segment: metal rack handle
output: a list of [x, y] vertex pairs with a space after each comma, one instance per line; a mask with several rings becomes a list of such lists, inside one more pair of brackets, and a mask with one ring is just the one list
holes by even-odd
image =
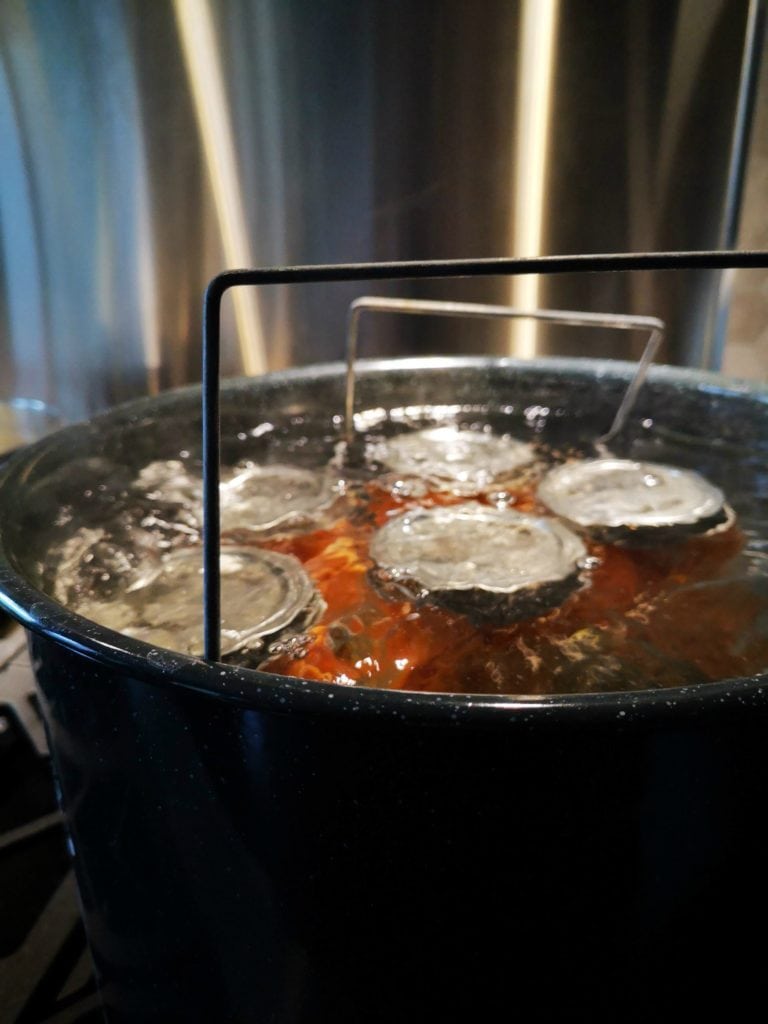
[[659, 318], [627, 314], [610, 314], [546, 309], [524, 310], [512, 306], [450, 301], [363, 296], [353, 301], [349, 306], [346, 352], [345, 434], [348, 447], [354, 442], [355, 364], [357, 358], [360, 317], [364, 311], [479, 319], [529, 319], [566, 325], [622, 330], [644, 330], [649, 332], [649, 338], [608, 432], [596, 440], [596, 444], [605, 445], [619, 433], [625, 423], [664, 335], [666, 325]]
[[202, 394], [203, 436], [203, 549], [204, 657], [209, 661], [218, 661], [220, 656], [220, 516], [219, 493], [220, 461], [219, 378], [220, 368], [221, 303], [226, 292], [233, 287], [283, 284], [467, 277], [680, 270], [768, 269], [768, 251], [707, 251], [663, 253], [579, 255], [513, 259], [450, 260], [326, 265], [234, 270], [221, 273], [211, 280], [205, 291], [203, 314], [203, 371]]

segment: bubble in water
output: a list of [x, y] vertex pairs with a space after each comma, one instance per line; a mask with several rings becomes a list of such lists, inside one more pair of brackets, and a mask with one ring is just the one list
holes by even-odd
[[602, 563], [601, 558], [594, 556], [587, 556], [579, 561], [578, 564], [579, 568], [585, 570], [593, 570], [599, 568]]
[[516, 497], [508, 491], [502, 490], [489, 492], [488, 499], [494, 507], [501, 509], [508, 508], [516, 503]]
[[291, 633], [271, 643], [268, 649], [271, 656], [283, 655], [293, 659], [300, 659], [305, 657], [311, 643], [311, 637], [305, 633]]

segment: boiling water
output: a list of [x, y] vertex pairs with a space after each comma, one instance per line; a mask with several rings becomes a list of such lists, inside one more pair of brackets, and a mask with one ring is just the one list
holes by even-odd
[[[700, 444], [682, 435], [670, 436], [647, 421], [625, 444], [623, 455], [695, 468], [721, 487], [738, 514], [734, 525], [713, 534], [639, 548], [584, 539], [587, 550], [576, 586], [558, 607], [512, 621], [491, 621], [405, 589], [373, 563], [368, 550], [375, 531], [403, 510], [474, 501], [519, 512], [551, 515], [537, 499], [537, 484], [547, 470], [564, 459], [594, 455], [586, 426], [582, 443], [564, 443], [544, 409], [513, 425], [518, 437], [533, 445], [533, 461], [491, 484], [481, 474], [450, 483], [432, 476], [429, 464], [410, 477], [387, 469], [378, 461], [383, 437], [406, 428], [442, 421], [445, 409], [430, 417], [419, 409], [406, 416], [369, 419], [358, 450], [341, 457], [338, 426], [324, 432], [298, 418], [279, 429], [267, 423], [242, 433], [227, 446], [232, 462], [222, 477], [222, 553], [267, 550], [298, 559], [317, 593], [309, 611], [277, 635], [252, 637], [253, 596], [237, 571], [222, 576], [223, 629], [233, 652], [225, 659], [272, 672], [338, 684], [447, 692], [531, 694], [610, 691], [678, 686], [756, 674], [768, 668], [768, 483], [760, 468], [766, 453]], [[86, 516], [63, 504], [42, 572], [43, 584], [58, 600], [87, 618], [160, 646], [198, 655], [201, 633], [200, 580], [180, 579], [174, 600], [147, 601], [147, 586], [171, 559], [178, 550], [200, 551], [200, 463], [182, 449], [176, 458], [152, 462], [134, 474], [101, 466], [99, 487], [88, 486], [88, 467], [81, 469]], [[465, 409], [451, 411], [466, 430], [502, 433], [512, 429], [506, 420]], [[275, 478], [275, 467], [296, 467], [293, 479]]]

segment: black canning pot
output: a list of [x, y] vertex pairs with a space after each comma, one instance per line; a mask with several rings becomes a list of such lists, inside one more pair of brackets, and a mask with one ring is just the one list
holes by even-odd
[[[0, 480], [0, 602], [27, 627], [72, 846], [87, 930], [109, 1021], [302, 1022], [467, 1020], [660, 1019], [761, 993], [768, 897], [768, 850], [763, 825], [768, 784], [768, 676], [662, 691], [519, 698], [408, 693], [330, 686], [195, 660], [121, 636], [66, 611], [40, 590], [40, 545], [52, 504], [76, 508], [85, 481], [108, 488], [110, 471], [199, 450], [198, 388], [130, 404], [29, 447], [9, 461]], [[596, 434], [607, 428], [632, 368], [625, 364], [583, 361], [519, 362], [455, 359], [360, 364], [359, 408], [428, 404], [489, 405], [531, 423], [530, 409], [548, 409], [561, 436]], [[661, 436], [678, 464], [697, 466], [720, 485], [741, 513], [767, 492], [768, 396], [705, 374], [659, 368], [652, 373], [623, 446], [650, 458]], [[341, 367], [320, 367], [225, 384], [222, 393], [224, 458], [236, 456], [252, 425], [285, 417], [338, 417], [344, 405]]]

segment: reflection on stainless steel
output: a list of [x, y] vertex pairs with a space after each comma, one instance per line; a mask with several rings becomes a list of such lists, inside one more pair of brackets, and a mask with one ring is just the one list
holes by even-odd
[[[0, 10], [0, 361], [7, 395], [27, 393], [54, 403], [71, 419], [140, 392], [198, 379], [201, 295], [209, 277], [240, 260], [262, 265], [390, 259], [497, 256], [547, 253], [706, 248], [732, 237], [743, 158], [747, 102], [758, 43], [752, 0], [637, 0], [627, 5], [608, 0], [484, 0], [481, 10], [463, 0], [357, 0], [307, 4], [299, 0], [187, 0], [170, 3], [4, 0]], [[342, 356], [345, 309], [360, 289], [341, 285], [270, 290], [236, 299], [225, 327], [224, 371], [230, 373]], [[718, 357], [711, 336], [717, 274], [582, 276], [537, 282], [537, 303], [550, 307], [622, 309], [661, 315], [669, 328], [663, 359], [703, 363]], [[466, 351], [466, 325], [422, 323], [383, 327], [376, 352]], [[398, 295], [502, 304], [511, 300], [509, 280], [399, 285]], [[510, 327], [499, 322], [482, 328], [489, 352], [509, 352]], [[619, 354], [576, 331], [570, 353]], [[559, 338], [539, 324], [535, 352], [564, 351]]]
[[41, 438], [61, 426], [63, 422], [56, 410], [35, 399], [14, 399], [8, 402], [0, 401], [0, 457], [11, 450]]
[[[745, 174], [744, 165], [746, 152], [751, 133], [759, 84], [760, 61], [757, 57], [764, 42], [766, 9], [765, 0], [750, 0], [746, 27], [742, 66], [732, 139], [720, 244], [724, 248], [734, 248], [737, 244], [737, 231], [740, 211], [742, 204]], [[733, 269], [722, 272], [717, 304], [713, 312], [714, 328], [704, 337], [709, 349], [702, 353], [700, 361], [705, 365], [721, 368], [724, 360], [729, 311], [734, 281]]]
[[[552, 129], [551, 122], [553, 80], [555, 75], [556, 35], [560, 4], [558, 0], [521, 0], [521, 39], [518, 64], [515, 160], [512, 184], [514, 199], [512, 207], [511, 235], [515, 254], [541, 255], [547, 201], [546, 194], [547, 158]], [[537, 352], [537, 323], [527, 319], [514, 325], [511, 341], [511, 354], [524, 358], [534, 357]], [[535, 275], [526, 276], [511, 281], [511, 304], [525, 308], [536, 308], [539, 304], [539, 278]]]
[[[211, 9], [208, 0], [174, 0], [174, 7], [201, 139], [206, 166], [220, 230], [224, 257], [228, 266], [252, 266], [254, 259], [246, 228], [244, 196], [239, 176], [229, 110], [226, 99], [220, 53], [216, 45]], [[237, 290], [233, 296], [243, 370], [250, 375], [266, 372], [267, 368], [264, 339], [254, 290]]]

